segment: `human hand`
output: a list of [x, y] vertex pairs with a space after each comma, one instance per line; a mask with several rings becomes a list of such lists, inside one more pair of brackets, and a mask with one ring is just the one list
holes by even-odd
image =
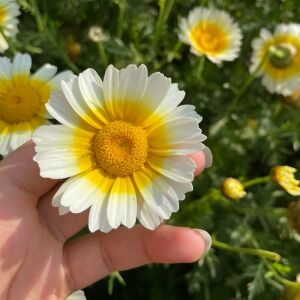
[[[28, 142], [5, 158], [0, 164], [0, 300], [15, 299], [33, 300], [48, 299], [53, 300], [64, 299], [74, 291], [85, 287], [115, 271], [120, 271], [151, 263], [180, 263], [196, 261], [209, 249], [211, 241], [209, 235], [205, 232], [192, 229], [163, 225], [159, 226], [155, 231], [150, 231], [139, 225], [130, 230], [123, 227], [106, 234], [99, 232], [87, 235], [71, 241], [67, 240], [87, 225], [88, 217], [88, 211], [80, 214], [68, 214], [60, 217], [56, 208], [52, 207], [51, 200], [60, 185], [60, 181], [41, 178], [37, 164], [32, 159], [34, 152], [33, 142]], [[191, 156], [197, 163], [196, 173], [200, 173], [205, 167], [205, 160], [203, 152]]]

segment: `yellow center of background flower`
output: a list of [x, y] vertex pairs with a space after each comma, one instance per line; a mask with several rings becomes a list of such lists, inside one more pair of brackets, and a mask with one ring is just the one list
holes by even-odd
[[0, 6], [0, 24], [1, 26], [6, 15], [6, 12], [4, 7], [2, 6]]
[[222, 52], [227, 46], [227, 36], [221, 26], [217, 24], [210, 22], [201, 22], [193, 28], [191, 32], [191, 38], [196, 48], [200, 51], [204, 53], [208, 53], [217, 54]]
[[123, 177], [128, 176], [142, 168], [146, 161], [148, 153], [148, 148], [146, 132], [141, 127], [132, 125], [122, 121], [113, 121], [99, 130], [94, 137], [93, 142], [93, 149], [98, 166], [108, 174], [113, 177]]
[[26, 80], [23, 82], [13, 83], [12, 81], [0, 82], [0, 120], [1, 120], [9, 124], [15, 124], [28, 121], [38, 116], [42, 116], [45, 111], [44, 105], [47, 101], [50, 93], [50, 89], [48, 85], [43, 82]]

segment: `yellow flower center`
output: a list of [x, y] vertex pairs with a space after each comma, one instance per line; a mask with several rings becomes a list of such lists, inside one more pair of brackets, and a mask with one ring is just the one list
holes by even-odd
[[2, 6], [0, 6], [0, 24], [1, 26], [6, 15], [6, 11], [4, 7]]
[[98, 166], [111, 176], [114, 177], [123, 177], [128, 176], [142, 168], [146, 162], [148, 151], [147, 137], [145, 132], [141, 127], [132, 125], [122, 121], [113, 121], [99, 130], [94, 137], [93, 142], [93, 149]]
[[276, 68], [285, 69], [283, 68], [289, 67], [292, 63], [297, 53], [297, 49], [292, 44], [282, 43], [280, 44], [275, 46], [271, 46], [269, 50], [270, 54], [270, 63]]
[[221, 52], [226, 48], [227, 44], [227, 36], [226, 34], [220, 25], [210, 22], [201, 22], [195, 26], [191, 33], [191, 38], [195, 44], [196, 48], [205, 53], [210, 53], [217, 54]]
[[9, 124], [15, 124], [28, 121], [38, 116], [42, 116], [45, 111], [45, 107], [44, 105], [47, 101], [50, 93], [50, 89], [48, 85], [43, 82], [35, 81], [31, 81], [27, 79], [22, 82], [14, 83], [11, 81], [4, 82], [0, 82], [0, 120], [1, 120]]

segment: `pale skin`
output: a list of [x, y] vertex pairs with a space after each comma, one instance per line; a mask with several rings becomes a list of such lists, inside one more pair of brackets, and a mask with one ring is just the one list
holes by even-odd
[[[0, 300], [28, 299], [33, 300], [47, 299], [54, 300], [63, 300], [74, 291], [85, 287], [106, 276], [113, 271], [121, 271], [152, 263], [187, 263], [197, 261], [205, 253], [205, 241], [194, 229], [165, 225], [161, 225], [154, 231], [150, 231], [139, 225], [130, 230], [122, 227], [107, 234], [98, 232], [84, 236], [72, 241], [66, 241], [72, 236], [87, 225], [88, 212], [58, 216], [58, 209], [51, 206], [51, 199], [61, 182], [40, 177], [38, 165], [31, 160], [34, 154], [34, 146], [32, 142], [28, 142], [5, 158], [0, 164]], [[202, 173], [205, 165], [205, 159], [203, 153], [198, 153], [192, 157], [197, 163], [196, 174]]]

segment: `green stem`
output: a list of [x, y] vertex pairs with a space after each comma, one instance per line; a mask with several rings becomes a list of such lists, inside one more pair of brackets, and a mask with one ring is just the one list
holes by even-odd
[[276, 280], [285, 286], [293, 287], [298, 288], [299, 288], [299, 283], [297, 282], [293, 282], [284, 278], [278, 274], [278, 273], [274, 267], [273, 266], [273, 265], [266, 263], [267, 266], [270, 271], [272, 271], [273, 274], [272, 274], [275, 279], [276, 277]]
[[124, 17], [125, 13], [126, 4], [126, 0], [121, 0], [117, 2], [117, 3], [119, 7], [118, 21], [117, 32], [117, 36], [120, 40], [122, 38], [123, 30]]
[[280, 256], [278, 253], [272, 252], [265, 250], [261, 249], [249, 248], [245, 248], [234, 246], [215, 240], [213, 240], [212, 245], [214, 247], [224, 250], [237, 253], [256, 256], [263, 258], [266, 258], [271, 260], [278, 261], [282, 258]]
[[263, 65], [270, 55], [271, 54], [267, 53], [260, 63], [253, 72], [249, 75], [247, 79], [243, 84], [236, 94], [231, 104], [228, 108], [226, 112], [224, 117], [226, 118], [230, 115], [232, 111], [234, 111], [241, 97], [245, 92], [251, 84], [256, 78]]
[[40, 11], [36, 2], [36, 0], [30, 0], [31, 8], [31, 12], [36, 20], [36, 24], [38, 28], [39, 32], [44, 33], [53, 46], [56, 48], [58, 53], [60, 57], [70, 69], [72, 69], [74, 72], [79, 73], [79, 69], [78, 68], [70, 59], [65, 52], [63, 47], [62, 46], [57, 40], [53, 33], [49, 29]]
[[268, 175], [269, 176], [260, 177], [249, 180], [245, 182], [243, 182], [243, 185], [245, 188], [248, 187], [255, 185], [266, 183], [270, 182], [271, 181], [271, 177]]
[[157, 21], [155, 33], [154, 38], [154, 45], [156, 45], [157, 41], [158, 41], [164, 25], [166, 22], [170, 14], [172, 8], [174, 4], [175, 0], [159, 0], [159, 8], [160, 8], [159, 12], [159, 16]]
[[247, 214], [247, 215], [249, 214], [257, 216], [265, 216], [269, 215], [274, 216], [285, 216], [287, 213], [287, 209], [285, 208], [264, 207], [257, 208], [249, 207], [242, 207], [234, 206], [234, 210], [240, 213]]
[[107, 66], [108, 64], [108, 60], [105, 50], [104, 46], [102, 42], [98, 42], [97, 45], [100, 57], [104, 65]]
[[199, 60], [198, 67], [197, 65], [196, 72], [196, 76], [199, 80], [201, 82], [205, 81], [203, 79], [203, 73], [205, 62], [205, 57], [206, 56], [202, 55]]

